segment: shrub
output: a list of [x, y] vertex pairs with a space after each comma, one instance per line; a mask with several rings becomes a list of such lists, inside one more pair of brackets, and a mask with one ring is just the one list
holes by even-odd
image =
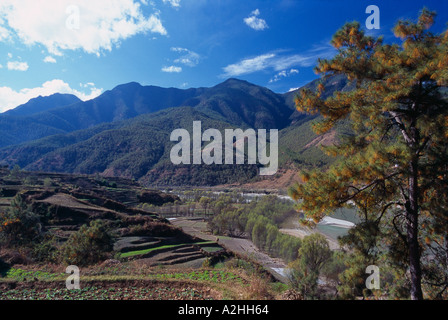
[[50, 187], [54, 186], [53, 180], [50, 178], [45, 178], [43, 182], [43, 185], [46, 187]]
[[315, 270], [309, 270], [302, 265], [299, 260], [297, 260], [290, 264], [290, 271], [288, 276], [291, 287], [298, 291], [303, 298], [308, 299], [315, 299], [317, 296], [318, 283], [319, 273]]
[[315, 299], [317, 296], [318, 282], [319, 276], [322, 270], [331, 260], [333, 254], [326, 239], [322, 234], [314, 233], [303, 238], [302, 244], [298, 252], [298, 258], [290, 264], [290, 270], [289, 278], [291, 286], [295, 289], [297, 289], [302, 296], [307, 299]]
[[21, 171], [21, 170], [20, 166], [16, 164], [10, 171], [10, 172], [9, 176], [13, 178], [17, 178]]
[[254, 274], [250, 276], [250, 283], [247, 289], [243, 292], [243, 297], [241, 297], [245, 300], [261, 300], [272, 299], [272, 295], [270, 294], [268, 286], [268, 280], [266, 279], [261, 275], [257, 274]]
[[107, 259], [113, 248], [113, 239], [112, 235], [103, 221], [99, 220], [91, 221], [90, 226], [84, 225], [76, 232], [71, 235], [61, 248], [61, 255], [62, 261], [71, 265], [84, 266], [94, 264]]
[[131, 225], [126, 228], [121, 232], [121, 236], [142, 236], [163, 237], [183, 237], [183, 233], [180, 229], [173, 226], [167, 223], [160, 222], [154, 221], [150, 221], [146, 220], [143, 225], [141, 224], [135, 224]]
[[15, 196], [11, 202], [10, 206], [6, 212], [0, 214], [0, 240], [10, 246], [17, 246], [30, 244], [38, 241], [42, 234], [42, 226], [40, 222], [40, 217], [32, 211], [30, 206], [25, 201], [20, 194]]
[[57, 249], [57, 242], [54, 236], [46, 234], [42, 241], [34, 245], [31, 252], [32, 258], [36, 261], [41, 262], [45, 262], [56, 263], [58, 259], [58, 255], [59, 251]]
[[29, 186], [33, 186], [38, 184], [38, 180], [37, 177], [33, 176], [27, 176], [24, 180], [24, 184]]
[[339, 282], [340, 278], [340, 276], [347, 268], [347, 258], [345, 253], [341, 251], [334, 251], [330, 260], [322, 269], [322, 274], [329, 279], [335, 282]]

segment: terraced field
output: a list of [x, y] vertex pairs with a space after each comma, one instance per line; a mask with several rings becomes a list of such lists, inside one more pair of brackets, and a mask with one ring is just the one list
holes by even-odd
[[[49, 238], [56, 255], [71, 236], [83, 226], [97, 220], [103, 221], [111, 235], [113, 250], [108, 251], [107, 255], [88, 267], [80, 265], [81, 290], [66, 290], [66, 280], [69, 275], [65, 273], [66, 264], [62, 259], [49, 261], [34, 261], [32, 256], [27, 256], [27, 251], [19, 252], [15, 248], [0, 247], [0, 300], [27, 299], [77, 300], [136, 299], [249, 299], [266, 297], [266, 290], [257, 290], [261, 278], [252, 274], [260, 271], [258, 265], [237, 256], [220, 245], [216, 237], [202, 232], [206, 225], [204, 220], [185, 221], [191, 228], [189, 233], [165, 219], [144, 209], [147, 200], [174, 202], [173, 196], [156, 191], [148, 190], [121, 179], [112, 182], [117, 187], [110, 187], [111, 183], [94, 177], [53, 174], [36, 174], [31, 185], [25, 183], [28, 173], [22, 172], [12, 179], [0, 170], [0, 207], [6, 211], [13, 200], [19, 199], [39, 217], [42, 230]], [[53, 186], [44, 186], [44, 179], [52, 179]]]
[[186, 243], [178, 243], [174, 238], [134, 237], [124, 237], [116, 242], [114, 250], [120, 252], [120, 258], [134, 259], [139, 259], [143, 263], [149, 266], [175, 266], [184, 265], [200, 267], [208, 257], [218, 254], [223, 253], [225, 250], [215, 242], [211, 241], [202, 241]]

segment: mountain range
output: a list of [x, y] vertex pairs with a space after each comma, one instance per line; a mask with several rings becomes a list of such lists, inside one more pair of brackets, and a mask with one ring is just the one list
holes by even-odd
[[[295, 110], [294, 97], [300, 89], [283, 94], [274, 93], [269, 89], [236, 79], [229, 79], [211, 88], [180, 89], [143, 86], [134, 82], [120, 85], [91, 100], [85, 102], [72, 95], [55, 94], [47, 97], [39, 97], [0, 115], [0, 164], [11, 166], [18, 165], [26, 170], [35, 171], [62, 172], [126, 177], [138, 180], [146, 185], [211, 185], [248, 182], [260, 179], [257, 174], [258, 165], [173, 165], [168, 157], [174, 142], [169, 141], [173, 129], [184, 128], [191, 132], [193, 121], [202, 121], [202, 129], [215, 128], [223, 131], [227, 128], [279, 129], [279, 176], [289, 168], [298, 169], [302, 167], [323, 166], [330, 162], [317, 145], [335, 142], [338, 132], [331, 132], [325, 136], [318, 137], [311, 131], [311, 124], [319, 117], [302, 114]], [[311, 82], [304, 87], [315, 90], [319, 81], [323, 81], [328, 95], [337, 90], [348, 90], [350, 86], [344, 77], [333, 77]]]

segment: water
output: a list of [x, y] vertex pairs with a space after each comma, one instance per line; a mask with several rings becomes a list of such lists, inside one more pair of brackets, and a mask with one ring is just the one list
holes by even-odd
[[349, 228], [340, 227], [331, 225], [324, 225], [318, 224], [317, 227], [318, 230], [329, 237], [335, 240], [336, 240], [340, 237], [347, 235], [348, 233]]

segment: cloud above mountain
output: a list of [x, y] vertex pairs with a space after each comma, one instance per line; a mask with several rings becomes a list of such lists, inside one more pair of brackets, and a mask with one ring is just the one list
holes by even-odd
[[229, 77], [238, 76], [264, 70], [273, 70], [277, 72], [296, 66], [310, 66], [314, 61], [314, 57], [305, 55], [297, 54], [287, 55], [276, 53], [268, 53], [253, 57], [244, 59], [236, 63], [227, 66], [223, 68], [224, 72], [223, 77]]
[[328, 58], [334, 55], [335, 49], [328, 45], [319, 45], [300, 53], [290, 53], [290, 50], [279, 49], [253, 57], [245, 58], [235, 63], [223, 67], [224, 72], [220, 77], [232, 77], [255, 73], [260, 71], [275, 72], [275, 74], [272, 79], [271, 83], [299, 72], [298, 67], [313, 67], [317, 62], [318, 58]]
[[295, 69], [291, 69], [289, 70], [283, 70], [276, 74], [274, 76], [272, 79], [270, 79], [269, 83], [273, 83], [279, 81], [283, 78], [289, 77], [291, 76], [299, 73], [299, 70]]
[[199, 54], [188, 49], [179, 47], [173, 47], [172, 46], [171, 51], [179, 53], [181, 56], [173, 61], [176, 63], [178, 63], [186, 65], [192, 67], [196, 66], [199, 62], [201, 58]]
[[166, 66], [161, 69], [161, 70], [166, 73], [178, 73], [182, 72], [182, 68], [177, 66]]
[[142, 11], [143, 2], [131, 0], [97, 0], [93, 1], [87, 0], [60, 0], [56, 1], [48, 0], [37, 1], [33, 0], [3, 0], [0, 4], [0, 41], [8, 39], [17, 40], [27, 45], [43, 45], [51, 55], [62, 55], [65, 50], [82, 50], [88, 53], [99, 55], [104, 51], [110, 51], [115, 46], [119, 45], [121, 41], [140, 33], [152, 33], [166, 36], [167, 32], [162, 23], [157, 10], [147, 16]]

